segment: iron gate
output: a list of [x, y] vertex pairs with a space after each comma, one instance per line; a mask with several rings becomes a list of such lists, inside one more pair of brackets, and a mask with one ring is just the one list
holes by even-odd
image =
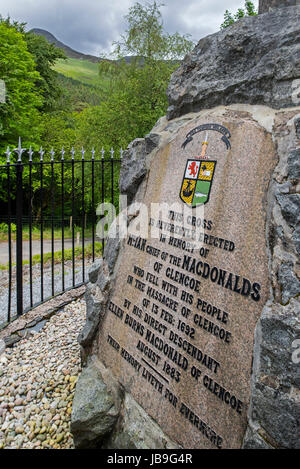
[[[102, 148], [99, 158], [93, 148], [90, 153], [91, 157], [87, 159], [85, 150], [76, 151], [72, 147], [69, 156], [62, 147], [57, 158], [53, 149], [46, 153], [42, 148], [38, 152], [34, 152], [31, 147], [27, 150], [23, 148], [20, 139], [18, 147], [11, 151], [7, 147], [5, 164], [0, 165], [0, 175], [2, 182], [2, 213], [0, 217], [0, 225], [6, 234], [1, 233], [2, 238], [1, 247], [7, 246], [7, 262], [1, 265], [1, 273], [5, 278], [0, 289], [2, 297], [2, 306], [0, 300], [0, 329], [14, 319], [47, 300], [72, 288], [77, 288], [86, 282], [86, 271], [88, 262], [94, 261], [96, 256], [102, 254], [104, 245], [96, 239], [96, 208], [99, 203], [110, 202], [118, 206], [118, 175], [123, 154], [122, 148], [117, 159], [113, 149], [106, 153]], [[6, 317], [4, 317], [4, 305], [3, 294], [7, 299]], [[68, 238], [65, 231], [69, 226]], [[29, 252], [24, 256], [24, 250]]]

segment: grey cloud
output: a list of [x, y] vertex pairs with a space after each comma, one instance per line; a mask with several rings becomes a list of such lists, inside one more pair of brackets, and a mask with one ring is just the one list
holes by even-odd
[[[170, 32], [178, 31], [183, 34], [188, 33], [197, 41], [202, 38], [219, 30], [224, 17], [224, 13], [226, 9], [234, 13], [236, 12], [238, 8], [244, 7], [244, 0], [228, 0], [224, 1], [216, 0], [201, 0], [197, 1], [170, 0], [172, 1], [163, 2], [167, 5], [163, 9], [163, 16], [166, 29]], [[255, 7], [258, 3], [258, 0], [254, 0]]]
[[[0, 0], [0, 13], [5, 17], [8, 13], [14, 19], [27, 22], [29, 28], [35, 27], [45, 29], [52, 33], [60, 40], [71, 47], [82, 52], [99, 55], [110, 50], [112, 42], [118, 40], [126, 28], [124, 17], [127, 13], [130, 6], [134, 4], [134, 0], [112, 0], [108, 2], [103, 0], [22, 0]], [[165, 6], [161, 9], [166, 30], [171, 33], [178, 32], [191, 34], [192, 38], [197, 41], [201, 38], [218, 30], [223, 20], [224, 11], [228, 9], [233, 12], [244, 5], [244, 0], [163, 0]], [[257, 6], [258, 0], [253, 1]]]

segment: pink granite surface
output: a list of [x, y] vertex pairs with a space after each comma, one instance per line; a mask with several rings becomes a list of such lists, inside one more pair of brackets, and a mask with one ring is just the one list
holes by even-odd
[[[254, 332], [255, 326], [268, 296], [269, 286], [265, 228], [266, 215], [265, 211], [266, 195], [271, 175], [276, 163], [276, 155], [270, 135], [246, 114], [237, 112], [228, 112], [221, 118], [212, 114], [180, 129], [175, 139], [158, 153], [152, 161], [146, 192], [145, 203], [149, 209], [152, 202], [178, 203], [181, 209], [185, 204], [178, 198], [187, 159], [200, 155], [205, 132], [197, 133], [185, 149], [180, 148], [187, 133], [199, 125], [213, 122], [224, 126], [231, 131], [231, 149], [227, 150], [220, 133], [209, 130], [207, 156], [217, 162], [209, 200], [200, 218], [207, 220], [204, 234], [232, 242], [236, 248], [232, 251], [206, 244], [202, 246], [209, 250], [206, 257], [200, 256], [199, 245], [193, 254], [149, 237], [144, 251], [127, 244], [122, 254], [114, 291], [110, 301], [122, 310], [118, 312], [114, 307], [107, 311], [99, 336], [99, 358], [109, 367], [124, 386], [170, 437], [185, 448], [240, 448], [246, 426], [250, 392], [250, 379]], [[192, 273], [182, 266], [184, 255], [205, 263], [218, 275], [221, 270], [225, 271], [227, 288], [201, 275]], [[167, 268], [186, 274], [200, 283], [198, 292], [167, 278]], [[229, 343], [198, 326], [200, 315], [207, 328], [210, 321], [225, 331]], [[173, 300], [171, 308], [146, 294], [149, 286]], [[250, 281], [252, 297], [233, 291], [237, 276], [241, 277], [235, 289], [240, 289], [244, 278]], [[220, 310], [218, 318], [197, 307], [199, 298]], [[182, 357], [170, 359], [159, 349], [162, 343], [168, 351], [172, 346]], [[178, 288], [177, 296], [162, 291], [163, 279]], [[169, 338], [177, 334], [184, 342], [185, 350]], [[149, 356], [138, 349], [139, 340], [150, 348]], [[193, 296], [192, 305], [181, 299], [183, 291]], [[146, 284], [144, 293], [135, 287], [136, 278]], [[134, 272], [134, 265], [145, 271], [143, 279]], [[202, 360], [192, 357], [192, 350], [202, 351]], [[187, 208], [185, 221], [195, 214], [195, 209]], [[172, 255], [180, 259], [178, 267], [170, 262]], [[181, 227], [182, 223], [163, 217], [165, 221]], [[108, 342], [108, 336], [114, 339], [120, 347]], [[161, 252], [168, 252], [168, 258], [162, 261]], [[160, 273], [155, 272], [156, 262], [161, 264]], [[227, 280], [232, 272], [232, 290]], [[128, 274], [134, 278], [132, 285], [128, 283]], [[167, 364], [175, 371], [167, 374]], [[149, 306], [145, 307], [144, 299], [150, 300]], [[147, 321], [150, 315], [153, 319], [151, 326]], [[188, 318], [184, 317], [187, 310], [182, 307], [189, 308]], [[130, 302], [129, 309], [125, 304], [125, 298]], [[150, 246], [160, 250], [150, 252]], [[154, 276], [146, 279], [147, 272]], [[158, 308], [152, 311], [154, 302]], [[134, 305], [140, 309], [133, 312]], [[162, 309], [170, 314], [165, 316]], [[174, 311], [174, 301], [178, 303]]]

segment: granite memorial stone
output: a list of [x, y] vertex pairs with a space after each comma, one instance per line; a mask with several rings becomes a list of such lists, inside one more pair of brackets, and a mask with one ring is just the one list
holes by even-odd
[[[245, 432], [250, 394], [250, 379], [254, 329], [267, 298], [269, 288], [265, 242], [265, 195], [276, 160], [274, 148], [270, 135], [253, 120], [243, 118], [243, 114], [226, 112], [222, 117], [213, 113], [183, 126], [174, 140], [158, 151], [151, 162], [145, 195], [143, 199], [149, 213], [148, 225], [159, 227], [159, 238], [136, 236], [129, 231], [120, 260], [113, 293], [100, 329], [98, 338], [99, 358], [118, 378], [126, 390], [175, 442], [187, 448], [219, 448], [240, 447]], [[163, 216], [150, 215], [152, 203], [170, 204]], [[197, 204], [205, 204], [200, 217], [195, 212]], [[220, 129], [227, 135], [225, 143], [221, 138]], [[171, 206], [177, 199], [179, 205], [177, 211]], [[187, 209], [181, 210], [186, 203]]]

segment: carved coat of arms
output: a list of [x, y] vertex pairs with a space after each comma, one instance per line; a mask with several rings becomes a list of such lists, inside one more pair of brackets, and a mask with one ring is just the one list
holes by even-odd
[[[202, 150], [201, 155], [187, 160], [180, 191], [180, 198], [184, 203], [193, 208], [201, 204], [206, 204], [209, 200], [212, 185], [217, 163], [218, 162], [206, 155], [208, 144], [208, 133], [207, 131], [205, 139], [202, 143]], [[214, 130], [223, 134], [222, 138], [228, 150], [230, 147], [229, 139], [231, 136], [230, 132], [223, 126], [216, 124], [204, 124], [192, 130], [186, 137], [186, 139], [182, 146], [184, 148], [194, 138], [192, 138], [195, 133], [205, 130]]]

